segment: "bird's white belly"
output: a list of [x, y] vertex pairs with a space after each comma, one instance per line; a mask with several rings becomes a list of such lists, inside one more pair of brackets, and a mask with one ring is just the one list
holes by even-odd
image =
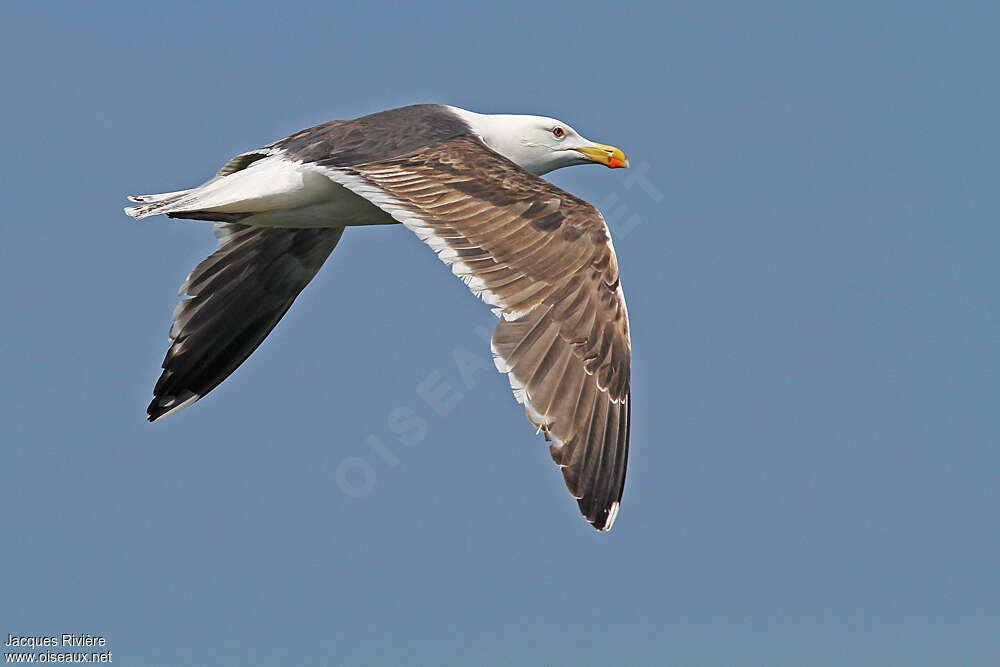
[[266, 227], [335, 227], [392, 224], [398, 223], [395, 219], [363, 198], [336, 184], [332, 184], [339, 191], [332, 191], [329, 198], [302, 206], [291, 208], [278, 208], [253, 213], [239, 221], [243, 224]]
[[184, 209], [222, 213], [249, 214], [238, 221], [244, 224], [274, 227], [337, 227], [396, 223], [392, 217], [371, 203], [321, 174], [294, 162], [276, 157], [270, 157], [258, 161], [243, 170], [206, 184], [192, 193], [185, 203]]

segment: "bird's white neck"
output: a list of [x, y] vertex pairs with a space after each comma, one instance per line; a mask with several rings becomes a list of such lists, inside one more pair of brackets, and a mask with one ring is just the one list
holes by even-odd
[[465, 121], [482, 140], [491, 148], [533, 174], [541, 175], [565, 165], [553, 160], [543, 151], [533, 150], [533, 145], [516, 129], [531, 121], [543, 121], [541, 117], [527, 115], [507, 114], [480, 114], [452, 106], [447, 108]]

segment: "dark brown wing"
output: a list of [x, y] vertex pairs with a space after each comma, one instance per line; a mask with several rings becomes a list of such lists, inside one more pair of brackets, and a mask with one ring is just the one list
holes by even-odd
[[610, 529], [623, 492], [629, 439], [630, 345], [627, 314], [614, 251], [604, 220], [594, 207], [513, 164], [472, 137], [461, 137], [409, 156], [354, 166], [348, 174], [331, 166], [331, 177], [380, 206], [418, 234], [477, 294], [497, 308], [503, 319], [494, 332], [491, 345], [499, 371], [508, 373], [517, 400], [525, 405], [527, 416], [553, 444], [549, 448], [584, 516], [598, 529]]
[[181, 301], [175, 310], [170, 332], [171, 344], [163, 363], [163, 371], [154, 388], [154, 397], [147, 410], [149, 420], [153, 421], [184, 408], [208, 393], [241, 365], [271, 331], [303, 289], [315, 275], [340, 239], [344, 228], [296, 229], [264, 228], [232, 223], [217, 223], [215, 227], [220, 247], [195, 268], [181, 287], [180, 295], [190, 297]]

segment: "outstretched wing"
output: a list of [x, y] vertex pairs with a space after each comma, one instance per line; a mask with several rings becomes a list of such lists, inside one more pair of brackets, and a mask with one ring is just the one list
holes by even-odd
[[334, 181], [368, 199], [414, 231], [478, 295], [493, 306], [502, 318], [493, 335], [491, 345], [498, 370], [507, 373], [517, 401], [525, 405], [527, 416], [551, 441], [550, 452], [585, 517], [598, 529], [609, 529], [615, 518], [623, 490], [628, 449], [630, 409], [630, 345], [627, 312], [609, 231], [597, 209], [516, 165], [468, 135], [401, 157], [346, 167], [319, 160], [312, 163]]
[[172, 341], [163, 363], [163, 372], [154, 388], [154, 397], [147, 410], [148, 420], [153, 421], [187, 407], [213, 389], [241, 365], [271, 331], [303, 289], [316, 274], [341, 238], [343, 227], [305, 229], [263, 228], [234, 223], [215, 223], [215, 232], [219, 242], [219, 248], [195, 268], [180, 289], [181, 296], [188, 296], [175, 309], [169, 335]]

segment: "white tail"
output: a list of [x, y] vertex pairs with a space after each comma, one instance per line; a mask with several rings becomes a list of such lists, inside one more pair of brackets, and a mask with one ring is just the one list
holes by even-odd
[[257, 213], [266, 211], [287, 210], [322, 203], [342, 193], [342, 189], [323, 175], [292, 161], [276, 157], [269, 157], [254, 162], [245, 169], [216, 177], [196, 188], [169, 193], [134, 196], [129, 199], [142, 205], [124, 208], [129, 216], [140, 219], [160, 214], [194, 212], [227, 213]]
[[133, 218], [140, 219], [161, 213], [163, 208], [168, 207], [173, 203], [183, 198], [193, 190], [184, 190], [175, 192], [158, 194], [129, 196], [128, 199], [135, 202], [147, 202], [140, 206], [128, 207], [124, 208], [125, 213]]
[[162, 201], [168, 199], [175, 199], [192, 191], [189, 189], [165, 193], [129, 196], [128, 200], [139, 203], [149, 203]]

